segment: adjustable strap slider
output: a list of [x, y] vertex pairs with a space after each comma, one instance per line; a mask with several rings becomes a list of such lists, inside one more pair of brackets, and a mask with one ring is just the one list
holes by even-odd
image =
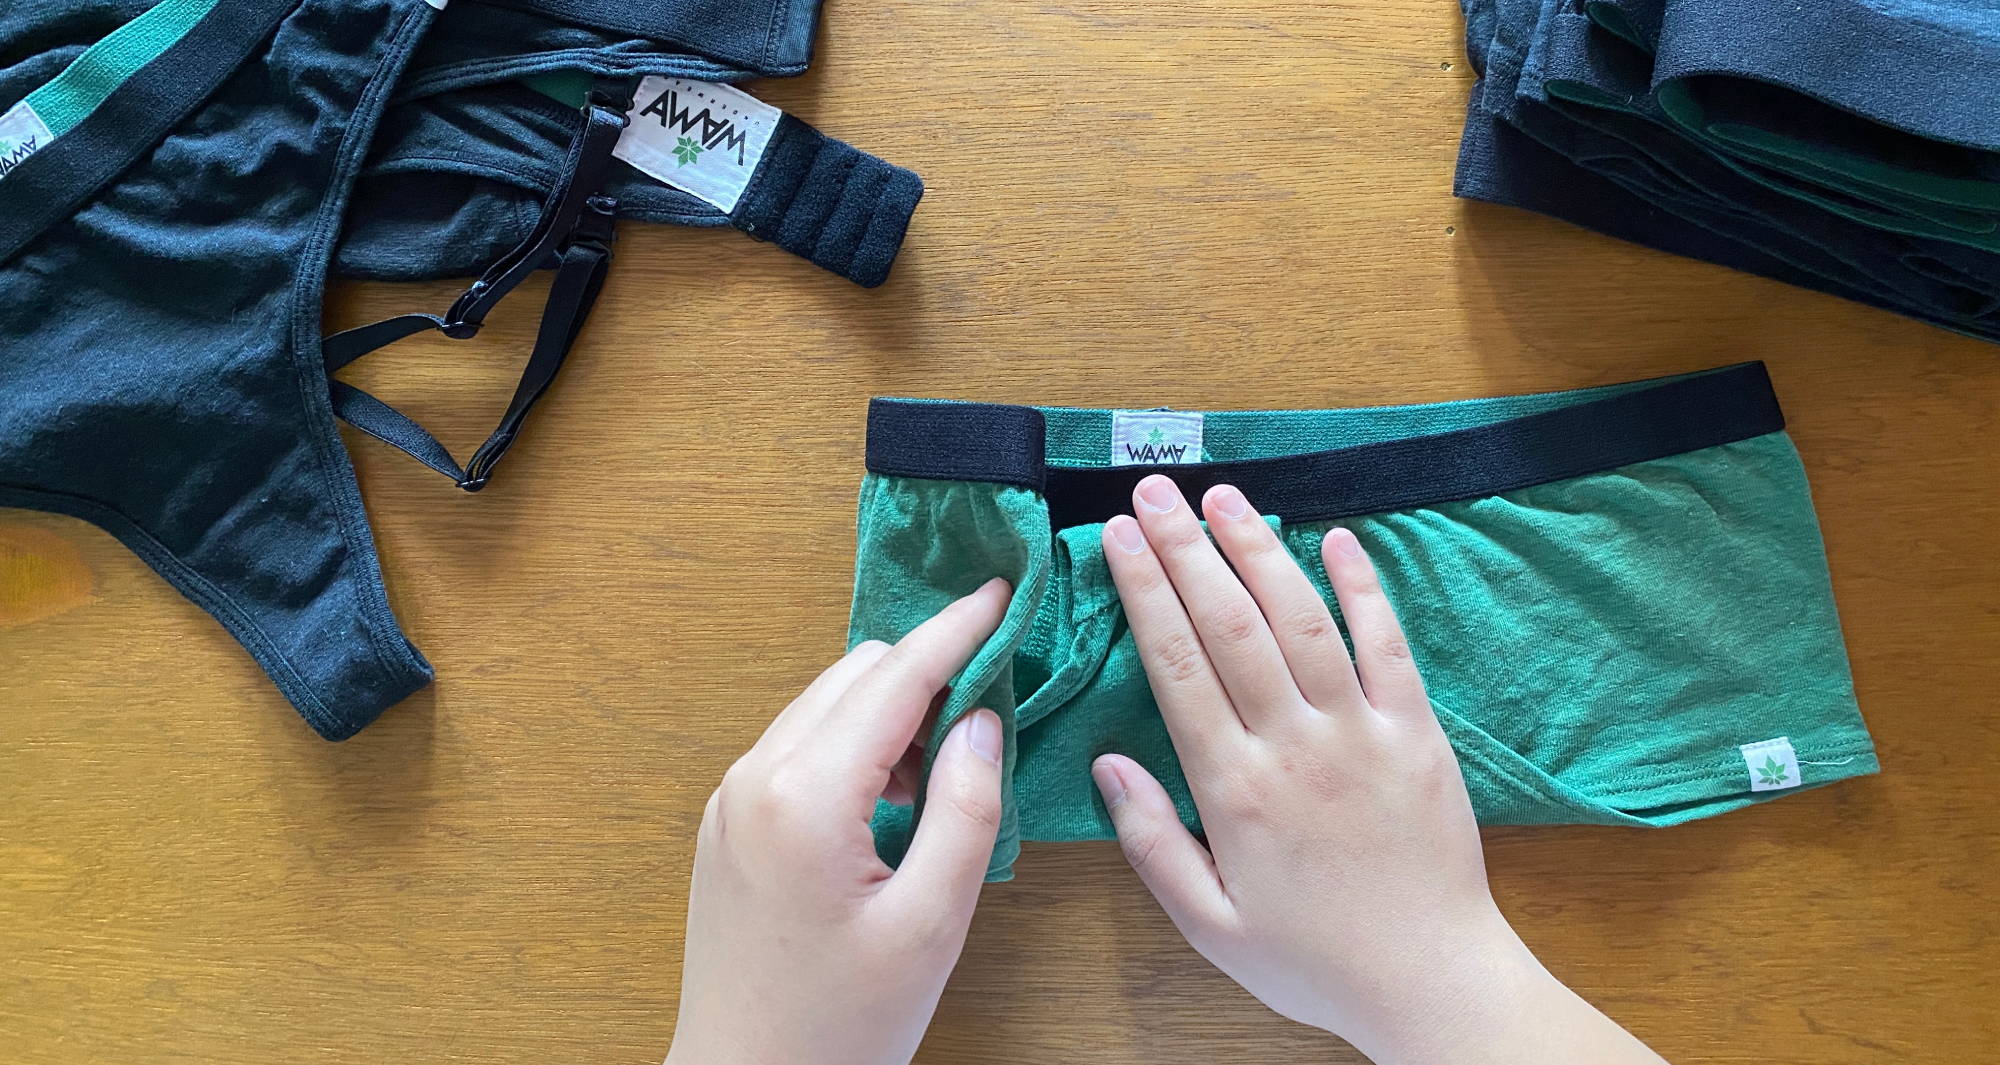
[[612, 113], [621, 129], [629, 123], [629, 112], [632, 107], [636, 82], [621, 81], [609, 84], [600, 83], [592, 87], [586, 95], [586, 109], [595, 108]]
[[579, 212], [573, 229], [563, 245], [563, 250], [582, 245], [592, 246], [607, 252], [616, 239], [615, 221], [618, 202], [616, 198], [604, 195], [594, 195], [587, 199], [584, 210]]
[[454, 302], [444, 316], [440, 331], [446, 336], [454, 340], [468, 339], [477, 334], [482, 324], [486, 308], [482, 304], [494, 286], [490, 278], [482, 277], [471, 284]]

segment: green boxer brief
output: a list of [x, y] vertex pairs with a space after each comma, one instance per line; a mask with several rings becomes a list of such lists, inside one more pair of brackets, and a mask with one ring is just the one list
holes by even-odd
[[[972, 707], [992, 707], [1005, 725], [1004, 815], [988, 879], [1009, 879], [1021, 842], [1113, 838], [1088, 767], [1103, 752], [1131, 756], [1162, 780], [1191, 829], [1199, 820], [1125, 620], [1100, 547], [1101, 523], [1129, 509], [1131, 487], [1151, 472], [1172, 476], [1191, 499], [1219, 482], [1241, 487], [1332, 605], [1318, 548], [1334, 523], [1352, 528], [1375, 561], [1462, 768], [1481, 823], [1670, 826], [1879, 768], [1855, 699], [1808, 486], [1763, 365], [1751, 363], [1681, 376], [1573, 391], [1399, 407], [1210, 413], [1065, 409], [883, 398], [870, 405], [850, 641], [892, 640], [995, 575], [1013, 581], [1013, 598], [1002, 625], [952, 683], [927, 749]], [[921, 809], [882, 804], [874, 822], [879, 853], [899, 862]]]

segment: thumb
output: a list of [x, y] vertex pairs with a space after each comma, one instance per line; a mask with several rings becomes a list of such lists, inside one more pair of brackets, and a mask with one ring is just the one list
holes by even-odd
[[1195, 941], [1199, 929], [1215, 927], [1229, 911], [1228, 900], [1210, 852], [1182, 825], [1175, 805], [1161, 784], [1145, 769], [1124, 755], [1108, 754], [1096, 759], [1091, 771], [1114, 825], [1120, 846], [1132, 867], [1185, 937]]
[[1001, 780], [1005, 740], [999, 718], [991, 710], [977, 709], [965, 715], [949, 732], [932, 763], [925, 803], [910, 846], [892, 882], [893, 889], [924, 909], [944, 908], [963, 925], [968, 925], [994, 847], [1002, 813]]

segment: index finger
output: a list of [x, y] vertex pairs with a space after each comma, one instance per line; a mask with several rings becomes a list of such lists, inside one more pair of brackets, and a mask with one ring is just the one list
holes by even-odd
[[[1139, 524], [1132, 516], [1113, 517], [1103, 531], [1104, 553], [1155, 698], [1178, 756], [1185, 763], [1204, 763], [1217, 742], [1231, 734], [1242, 735], [1247, 731], [1213, 666], [1180, 597]], [[1191, 782], [1202, 774], [1189, 773]]]
[[1006, 580], [995, 578], [969, 595], [954, 602], [904, 636], [847, 689], [820, 720], [827, 738], [820, 748], [843, 764], [864, 766], [872, 772], [888, 773], [902, 756], [922, 722], [934, 696], [958, 673], [996, 630], [1005, 616], [1012, 590]]

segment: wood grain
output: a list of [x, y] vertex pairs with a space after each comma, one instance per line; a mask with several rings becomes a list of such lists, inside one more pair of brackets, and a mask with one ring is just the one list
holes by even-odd
[[[0, 511], [0, 1057], [13, 1064], [657, 1062], [670, 1040], [690, 839], [707, 791], [770, 716], [842, 643], [865, 398], [880, 393], [1116, 406], [1275, 407], [1422, 401], [1596, 384], [1762, 357], [1770, 363], [1816, 491], [1858, 685], [1886, 774], [1660, 833], [1556, 828], [1491, 832], [1490, 861], [1501, 902], [1552, 968], [1677, 1062], [1962, 1063], [2000, 1054], [2000, 898], [1993, 768], [2000, 753], [2000, 568], [2000, 351], [1850, 304], [1448, 195], [1468, 71], [1449, 2], [831, 3], [812, 75], [759, 89], [770, 100], [924, 175], [930, 189], [890, 285], [864, 292], [737, 233], [627, 226], [605, 298], [570, 365], [490, 491], [470, 497], [374, 442], [350, 436], [397, 612], [441, 680], [343, 746], [316, 740], [224, 632], [99, 531], [62, 518]], [[1272, 1017], [1182, 944], [1109, 845], [1031, 846], [1013, 884], [991, 887], [921, 1059], [929, 1065], [1357, 1061], [1345, 1046]], [[514, 298], [475, 344], [409, 341], [350, 374], [469, 451], [503, 406], [533, 327], [533, 293]], [[350, 287], [334, 299], [337, 325], [447, 302], [452, 285]]]

